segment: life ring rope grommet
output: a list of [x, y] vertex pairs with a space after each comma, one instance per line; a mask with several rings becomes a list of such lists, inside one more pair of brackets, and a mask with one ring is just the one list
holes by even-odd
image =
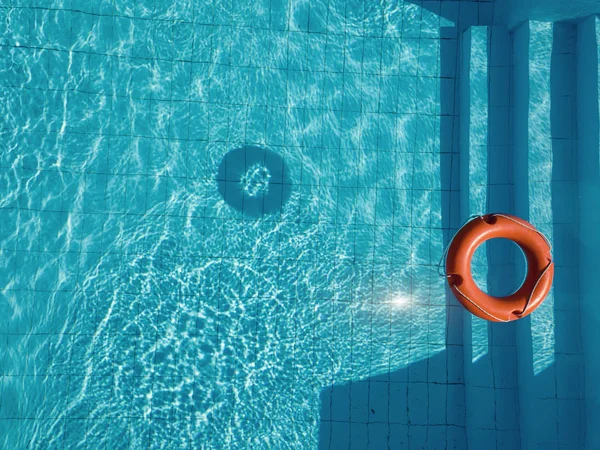
[[[537, 308], [547, 296], [551, 288], [554, 272], [554, 265], [551, 254], [552, 246], [546, 237], [530, 223], [511, 215], [498, 213], [471, 217], [452, 239], [440, 261], [440, 266], [445, 261], [445, 271], [443, 275], [447, 280], [449, 286], [461, 304], [474, 315], [490, 321], [506, 322], [525, 317]], [[471, 275], [471, 260], [477, 248], [486, 241], [495, 238], [503, 238], [511, 240], [521, 248], [527, 260], [527, 274], [523, 283], [517, 291], [506, 297], [494, 297], [483, 292], [476, 284]]]

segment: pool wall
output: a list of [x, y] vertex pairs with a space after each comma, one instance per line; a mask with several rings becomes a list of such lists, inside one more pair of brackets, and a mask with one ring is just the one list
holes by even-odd
[[502, 4], [505, 9], [508, 27], [512, 28], [524, 20], [541, 20], [549, 22], [581, 18], [587, 16], [600, 13], [600, 6], [596, 0], [497, 0], [497, 4]]
[[586, 449], [597, 448], [600, 443], [600, 384], [594, 381], [600, 380], [600, 304], [598, 300], [600, 291], [600, 280], [598, 266], [598, 257], [600, 253], [600, 170], [599, 151], [600, 147], [599, 104], [600, 82], [598, 74], [600, 67], [600, 20], [596, 17], [591, 17], [578, 24], [579, 38], [577, 44], [580, 57], [577, 62], [578, 139], [579, 213], [579, 277], [583, 347], [585, 362], [585, 374], [586, 420], [587, 426]]

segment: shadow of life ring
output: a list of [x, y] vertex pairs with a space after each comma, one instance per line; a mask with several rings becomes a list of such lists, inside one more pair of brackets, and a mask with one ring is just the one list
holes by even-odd
[[[450, 244], [446, 258], [446, 275], [450, 288], [460, 303], [474, 315], [492, 322], [506, 322], [523, 318], [540, 306], [550, 291], [554, 274], [554, 266], [551, 254], [551, 246], [543, 234], [527, 221], [507, 214], [489, 214], [472, 219], [460, 229]], [[495, 238], [503, 238], [513, 241], [522, 249], [527, 261], [527, 272], [524, 282], [516, 292], [506, 297], [494, 297], [483, 292], [476, 284], [471, 273], [471, 261], [477, 248], [486, 241]]]
[[289, 169], [281, 155], [268, 149], [249, 145], [245, 145], [228, 152], [223, 158], [218, 168], [216, 180], [219, 192], [227, 204], [249, 217], [257, 217], [278, 212], [290, 197], [292, 184], [289, 175]]

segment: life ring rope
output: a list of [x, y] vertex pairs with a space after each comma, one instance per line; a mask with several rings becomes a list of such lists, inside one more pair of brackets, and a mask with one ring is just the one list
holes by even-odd
[[524, 311], [526, 311], [537, 288], [540, 282], [550, 268], [553, 264], [553, 260], [550, 260], [548, 264], [544, 270], [542, 272], [538, 278], [528, 298], [524, 308], [523, 309], [519, 314], [516, 315], [521, 316], [526, 312]]

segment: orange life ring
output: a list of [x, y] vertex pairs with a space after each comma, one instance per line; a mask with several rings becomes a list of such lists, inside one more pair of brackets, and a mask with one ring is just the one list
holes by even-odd
[[[446, 274], [450, 288], [462, 305], [474, 315], [493, 322], [507, 322], [527, 316], [542, 303], [550, 291], [554, 274], [554, 266], [548, 241], [535, 227], [525, 220], [506, 214], [488, 214], [474, 219], [461, 228], [450, 244], [446, 259]], [[527, 262], [527, 275], [521, 287], [512, 295], [505, 297], [494, 297], [483, 292], [476, 284], [471, 275], [471, 261], [477, 247], [487, 240], [495, 238], [504, 238], [514, 241], [524, 252]]]

